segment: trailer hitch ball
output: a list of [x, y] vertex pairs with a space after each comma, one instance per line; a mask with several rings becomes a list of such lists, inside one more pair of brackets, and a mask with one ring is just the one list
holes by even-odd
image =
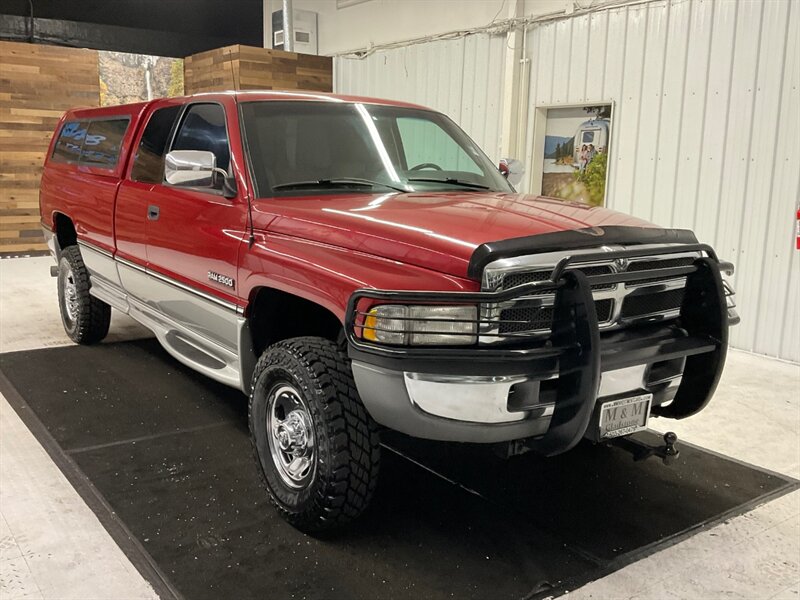
[[674, 432], [668, 432], [663, 435], [663, 439], [665, 444], [663, 451], [662, 459], [665, 465], [672, 464], [679, 455], [679, 451], [676, 446], [678, 438]]
[[671, 465], [681, 453], [677, 447], [678, 436], [673, 432], [668, 432], [663, 435], [663, 445], [653, 445], [632, 437], [621, 437], [610, 440], [610, 443], [631, 454], [634, 460], [638, 462], [649, 458], [653, 456], [660, 458], [665, 465]]

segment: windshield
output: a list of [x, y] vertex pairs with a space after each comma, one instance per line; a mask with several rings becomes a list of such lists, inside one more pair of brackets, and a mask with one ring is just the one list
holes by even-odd
[[241, 103], [241, 111], [245, 138], [251, 161], [258, 197], [306, 194], [353, 192], [370, 193], [392, 191], [514, 191], [476, 144], [445, 115], [425, 110], [343, 102], [262, 101]]

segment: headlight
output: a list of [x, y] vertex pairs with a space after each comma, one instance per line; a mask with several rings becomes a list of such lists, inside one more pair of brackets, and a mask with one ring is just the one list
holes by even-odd
[[427, 306], [383, 305], [372, 308], [367, 315], [363, 327], [363, 337], [368, 340], [395, 345], [467, 345], [477, 343], [477, 306]]

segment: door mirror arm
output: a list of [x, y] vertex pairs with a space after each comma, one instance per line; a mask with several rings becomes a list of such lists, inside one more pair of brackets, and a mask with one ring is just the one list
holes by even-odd
[[237, 191], [235, 179], [222, 169], [218, 168], [214, 168], [215, 182], [221, 182], [220, 188], [224, 197], [227, 199], [234, 199], [237, 195]]

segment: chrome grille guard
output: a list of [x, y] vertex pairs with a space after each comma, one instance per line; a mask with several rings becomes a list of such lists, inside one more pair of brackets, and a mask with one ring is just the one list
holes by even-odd
[[[621, 282], [653, 272], [619, 273], [589, 277], [580, 271], [566, 268], [597, 259], [598, 255], [569, 256], [560, 261], [547, 280], [496, 292], [452, 292], [357, 290], [349, 300], [345, 322], [349, 356], [352, 360], [393, 370], [447, 374], [493, 375], [526, 374], [541, 379], [557, 377], [554, 411], [547, 434], [531, 442], [533, 449], [547, 456], [564, 452], [579, 442], [587, 429], [598, 395], [601, 372], [684, 357], [685, 365], [680, 385], [671, 403], [653, 408], [653, 413], [674, 418], [685, 418], [703, 409], [710, 400], [720, 378], [726, 357], [729, 323], [726, 294], [720, 271], [732, 270], [732, 265], [720, 262], [712, 248], [704, 244], [690, 244], [666, 250], [662, 253], [696, 251], [702, 254], [692, 265], [654, 270], [656, 275], [687, 276], [686, 292], [678, 321], [668, 326], [658, 325], [611, 332], [609, 342], [602, 341], [590, 285], [602, 282]], [[524, 339], [514, 346], [420, 347], [382, 345], [362, 339], [361, 334], [368, 308], [380, 302], [469, 304], [504, 301], [540, 290], [556, 290], [552, 333], [545, 339]], [[649, 250], [628, 249], [613, 253], [603, 253], [604, 258], [628, 258], [640, 256]]]
[[[349, 300], [345, 323], [349, 357], [354, 360], [399, 371], [476, 375], [531, 374], [535, 378], [557, 378], [554, 413], [547, 434], [531, 442], [534, 450], [546, 455], [562, 453], [579, 442], [588, 427], [598, 394], [601, 372], [676, 358], [685, 358], [685, 365], [680, 385], [671, 403], [653, 408], [654, 414], [683, 419], [701, 410], [710, 400], [720, 378], [726, 357], [729, 325], [726, 293], [720, 271], [732, 270], [732, 265], [720, 262], [712, 248], [704, 244], [690, 244], [664, 250], [663, 254], [692, 251], [703, 254], [692, 265], [628, 273], [589, 276], [568, 267], [598, 259], [598, 254], [564, 257], [552, 271], [549, 279], [495, 292], [452, 292], [357, 290]], [[428, 347], [388, 346], [367, 341], [360, 336], [368, 308], [380, 302], [467, 304], [504, 301], [540, 290], [556, 290], [552, 333], [544, 340], [525, 339], [513, 346]], [[602, 343], [591, 286], [603, 282], [620, 282], [650, 274], [657, 276], [687, 276], [686, 292], [678, 321], [674, 325], [637, 328], [610, 333], [614, 341]], [[649, 250], [628, 249], [601, 255], [606, 258], [630, 258], [645, 255]]]
[[[653, 256], [652, 248], [631, 248], [622, 250], [570, 255], [560, 259], [546, 280], [528, 283], [507, 290], [471, 292], [442, 292], [363, 289], [356, 290], [349, 299], [345, 320], [345, 334], [352, 347], [364, 352], [388, 355], [430, 355], [434, 350], [437, 357], [469, 357], [484, 356], [488, 358], [498, 356], [513, 360], [532, 354], [552, 354], [541, 349], [542, 337], [531, 336], [525, 332], [501, 334], [493, 333], [492, 337], [504, 337], [516, 342], [512, 345], [493, 348], [481, 347], [480, 334], [477, 345], [466, 347], [443, 346], [439, 347], [416, 347], [383, 345], [363, 339], [362, 330], [369, 308], [375, 305], [388, 302], [398, 304], [445, 304], [478, 305], [500, 303], [522, 298], [543, 292], [556, 292], [564, 286], [570, 268], [593, 262]], [[669, 278], [686, 277], [698, 271], [697, 261], [692, 265], [584, 276], [590, 297], [592, 286], [621, 283], [649, 278]], [[706, 255], [717, 271], [732, 272], [733, 266], [728, 263], [720, 262], [714, 250], [706, 244], [682, 244], [658, 249], [658, 256], [692, 252]], [[478, 330], [487, 324], [496, 325], [502, 321], [482, 317], [480, 313], [474, 321]], [[397, 320], [427, 320], [435, 325], [436, 319], [403, 318], [398, 316]], [[448, 331], [452, 335], [475, 335], [453, 333]], [[434, 328], [427, 333], [438, 333]], [[723, 286], [723, 306], [725, 293]]]

